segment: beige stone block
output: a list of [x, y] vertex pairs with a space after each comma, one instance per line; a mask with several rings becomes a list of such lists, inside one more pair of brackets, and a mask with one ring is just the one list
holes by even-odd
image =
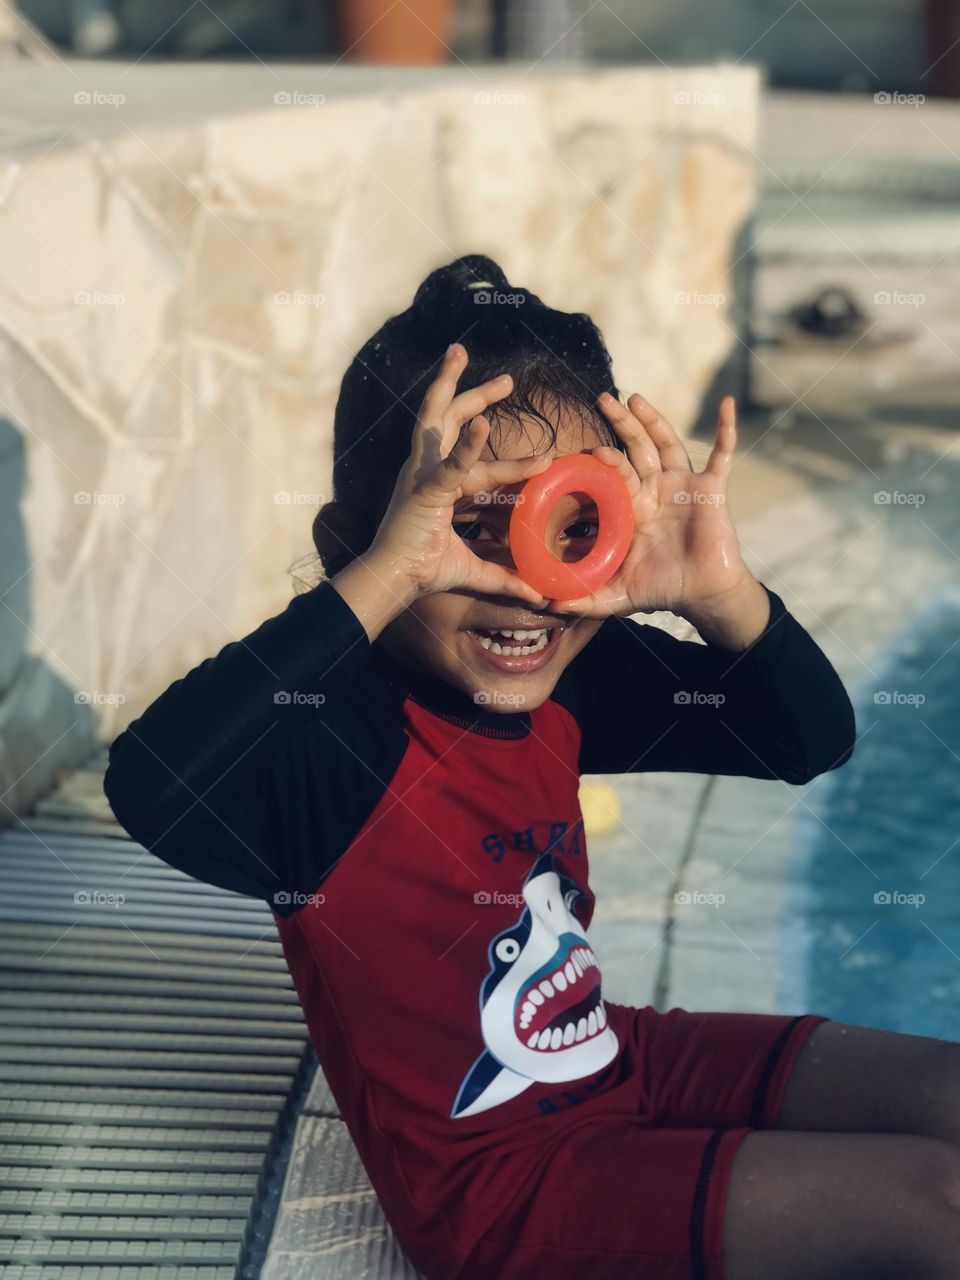
[[155, 231], [154, 249], [174, 253], [183, 261], [190, 253], [198, 215], [211, 197], [213, 185], [208, 162], [209, 145], [207, 131], [202, 129], [180, 130], [165, 128], [147, 134], [126, 132], [122, 137], [106, 140], [98, 150], [99, 165], [137, 210], [145, 226]]

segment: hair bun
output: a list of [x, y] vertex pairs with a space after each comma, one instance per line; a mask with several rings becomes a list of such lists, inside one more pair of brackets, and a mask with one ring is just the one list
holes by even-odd
[[462, 257], [434, 271], [421, 283], [413, 299], [411, 310], [417, 314], [450, 312], [467, 305], [473, 305], [473, 295], [478, 289], [485, 288], [506, 291], [511, 287], [504, 272], [494, 260], [483, 255], [474, 254]]
[[[475, 345], [481, 348], [510, 348], [515, 344], [517, 332], [532, 310], [543, 308], [542, 300], [529, 290], [511, 283], [498, 263], [485, 255], [471, 254], [460, 258], [432, 272], [419, 287], [409, 308], [400, 319], [415, 346], [435, 354], [433, 359], [441, 359], [448, 344], [469, 330]], [[494, 301], [484, 294], [509, 294], [524, 305], [522, 318], [520, 307], [477, 306]]]

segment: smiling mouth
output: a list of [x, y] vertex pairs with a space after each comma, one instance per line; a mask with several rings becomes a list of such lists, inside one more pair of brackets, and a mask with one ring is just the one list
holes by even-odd
[[525, 656], [535, 654], [546, 648], [556, 628], [543, 627], [532, 629], [469, 629], [482, 648], [490, 652], [512, 656]]
[[471, 628], [465, 629], [477, 658], [482, 666], [507, 676], [519, 676], [533, 673], [553, 660], [567, 626], [561, 623], [548, 626], [517, 628]]

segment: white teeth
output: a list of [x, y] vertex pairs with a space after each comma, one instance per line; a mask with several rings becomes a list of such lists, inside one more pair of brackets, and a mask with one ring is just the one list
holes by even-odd
[[572, 961], [568, 961], [564, 968], [564, 973], [569, 984], [571, 984], [575, 982], [577, 975]]
[[607, 1018], [604, 1006], [601, 1003], [596, 1010], [598, 1027], [601, 1029], [606, 1026]]
[[[537, 652], [546, 646], [549, 641], [549, 633], [547, 629], [534, 630], [512, 630], [498, 631], [491, 634], [474, 633], [482, 647], [495, 653], [513, 656], [529, 654]], [[503, 645], [493, 638], [493, 634], [508, 638], [530, 642], [523, 645]]]
[[529, 1020], [535, 1010], [535, 1005], [527, 999], [521, 1007], [521, 1018]]
[[548, 997], [554, 995], [554, 987], [549, 979], [545, 979], [539, 984], [539, 988], [543, 995]]
[[544, 996], [539, 989], [535, 988], [528, 993], [528, 998], [536, 1006], [542, 1005], [544, 1002]]
[[561, 972], [557, 972], [553, 977], [553, 982], [556, 988], [560, 991], [565, 991], [568, 984], [565, 975]]
[[527, 1042], [527, 1047], [540, 1050], [555, 1050], [561, 1047], [566, 1047], [576, 1042], [580, 1042], [593, 1035], [605, 1025], [605, 1017], [601, 1010], [596, 1013], [591, 1013], [589, 1018], [581, 1017], [577, 1023], [569, 1022], [562, 1030], [556, 1027], [538, 1032], [533, 1032]]

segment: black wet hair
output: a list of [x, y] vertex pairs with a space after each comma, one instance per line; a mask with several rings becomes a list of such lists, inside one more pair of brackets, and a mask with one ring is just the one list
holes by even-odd
[[487, 442], [495, 457], [504, 432], [529, 428], [520, 415], [530, 418], [540, 429], [528, 452], [538, 452], [555, 442], [560, 407], [567, 406], [606, 443], [623, 448], [595, 401], [604, 390], [618, 399], [608, 352], [599, 329], [587, 314], [553, 310], [531, 291], [509, 283], [498, 263], [483, 255], [467, 255], [433, 271], [419, 286], [409, 309], [388, 319], [358, 352], [342, 379], [334, 420], [333, 501], [324, 504], [314, 520], [313, 537], [326, 575], [333, 576], [370, 546], [387, 506], [400, 468], [409, 455], [414, 424], [424, 396], [453, 341], [465, 345], [469, 359], [457, 387], [458, 394], [505, 372], [513, 375], [512, 393], [485, 411], [492, 428]]

